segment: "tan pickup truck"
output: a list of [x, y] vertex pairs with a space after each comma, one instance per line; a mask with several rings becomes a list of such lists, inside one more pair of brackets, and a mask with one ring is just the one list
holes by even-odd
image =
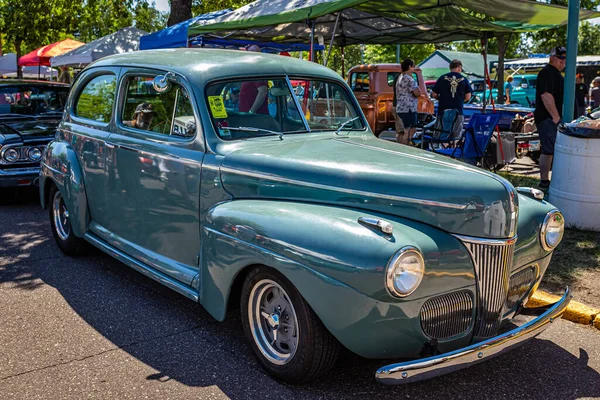
[[348, 74], [348, 82], [363, 111], [372, 130], [377, 137], [383, 131], [388, 129], [395, 130], [395, 122], [393, 110], [393, 83], [395, 78], [401, 72], [401, 68], [399, 64], [371, 64], [367, 65], [359, 65], [351, 68]]

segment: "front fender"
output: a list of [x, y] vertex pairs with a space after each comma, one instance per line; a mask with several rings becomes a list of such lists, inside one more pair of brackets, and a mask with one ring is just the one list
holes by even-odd
[[[347, 347], [356, 353], [367, 357], [414, 356], [428, 339], [421, 334], [419, 312], [424, 302], [431, 297], [459, 289], [465, 289], [475, 294], [473, 266], [465, 248], [453, 237], [435, 228], [412, 221], [352, 209], [282, 201], [238, 200], [217, 205], [208, 214], [202, 232], [202, 272], [200, 302], [218, 320], [224, 319], [232, 285], [235, 279], [244, 268], [251, 265], [265, 265], [277, 270], [289, 279], [330, 331]], [[426, 261], [426, 273], [420, 286], [412, 295], [402, 299], [392, 297], [386, 290], [384, 277], [387, 263], [399, 249], [409, 244], [421, 249]], [[395, 227], [393, 237], [387, 237], [358, 223], [358, 217], [378, 217], [386, 219]]]
[[81, 167], [74, 150], [69, 143], [62, 141], [51, 141], [47, 147], [42, 158], [40, 176], [40, 190], [41, 202], [43, 209], [48, 206], [47, 201], [52, 201], [47, 198], [49, 191], [49, 186], [51, 183], [55, 184], [62, 195], [68, 210], [69, 210], [72, 230], [76, 236], [81, 237], [86, 233], [89, 220], [89, 213], [87, 205], [87, 200]]

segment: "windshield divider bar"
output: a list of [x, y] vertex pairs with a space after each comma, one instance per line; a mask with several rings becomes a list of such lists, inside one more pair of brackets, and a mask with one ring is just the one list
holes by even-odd
[[286, 81], [291, 95], [294, 100], [295, 103], [303, 122], [306, 130], [310, 133], [311, 132], [310, 127], [307, 120], [306, 119], [305, 115], [295, 94], [293, 87], [289, 78], [290, 77], [286, 75]]

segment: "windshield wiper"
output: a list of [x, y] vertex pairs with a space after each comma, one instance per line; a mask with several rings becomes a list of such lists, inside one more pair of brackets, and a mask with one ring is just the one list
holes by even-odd
[[361, 117], [358, 116], [356, 117], [346, 121], [339, 126], [335, 133], [337, 135], [339, 135], [339, 133], [344, 127], [350, 123], [354, 122], [355, 121]]
[[284, 132], [278, 132], [266, 129], [251, 127], [242, 127], [244, 126], [236, 127], [225, 127], [221, 126], [221, 129], [227, 130], [240, 131], [251, 132], [262, 133], [266, 133], [276, 135], [278, 135], [280, 140], [283, 140], [283, 136]]

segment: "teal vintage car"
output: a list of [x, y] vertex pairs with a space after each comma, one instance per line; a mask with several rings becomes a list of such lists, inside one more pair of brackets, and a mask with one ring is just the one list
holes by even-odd
[[[463, 368], [503, 352], [540, 333], [563, 313], [570, 299], [568, 288], [561, 300], [543, 310], [525, 310], [539, 316], [507, 332], [507, 326], [538, 285], [563, 234], [563, 216], [534, 189], [517, 189], [495, 174], [421, 150], [376, 139], [348, 86], [335, 72], [313, 63], [281, 56], [228, 50], [173, 49], [137, 52], [107, 57], [85, 68], [74, 83], [57, 136], [44, 152], [39, 192], [59, 248], [69, 256], [83, 253], [88, 243], [202, 305], [219, 322], [239, 306], [243, 331], [260, 364], [272, 375], [287, 382], [303, 382], [327, 374], [343, 347], [363, 357], [390, 360], [375, 373], [379, 381], [392, 384], [412, 382]], [[307, 96], [296, 96], [292, 83], [303, 88]]]

